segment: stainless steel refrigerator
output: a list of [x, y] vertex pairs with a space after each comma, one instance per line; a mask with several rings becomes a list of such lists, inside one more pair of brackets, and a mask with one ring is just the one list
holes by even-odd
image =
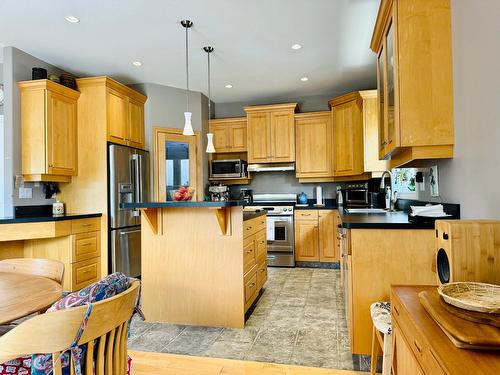
[[128, 276], [137, 277], [141, 272], [141, 232], [139, 211], [119, 208], [121, 203], [136, 202], [147, 202], [149, 198], [149, 155], [147, 151], [114, 144], [108, 144], [108, 186], [109, 208], [109, 243], [108, 247], [111, 272], [122, 272]]

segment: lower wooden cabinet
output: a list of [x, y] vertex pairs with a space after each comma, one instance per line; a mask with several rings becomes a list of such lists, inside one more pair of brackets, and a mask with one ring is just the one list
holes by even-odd
[[101, 277], [101, 235], [100, 228], [101, 218], [89, 218], [87, 219], [81, 219], [71, 220], [71, 223], [67, 226], [68, 230], [66, 234], [53, 238], [26, 240], [24, 242], [24, 257], [53, 259], [62, 262], [65, 270], [63, 278], [63, 291], [76, 291], [94, 282], [98, 281]]
[[393, 324], [393, 335], [394, 353], [398, 353], [394, 358], [394, 363], [397, 369], [397, 375], [424, 375], [410, 348], [402, 334], [401, 330], [397, 324]]
[[339, 258], [336, 230], [336, 226], [340, 219], [337, 210], [295, 210], [295, 217], [294, 227], [295, 237], [295, 260], [308, 262], [337, 262]]
[[244, 301], [245, 312], [247, 311], [253, 303], [267, 280], [267, 255], [266, 216], [264, 215], [253, 219], [245, 221], [243, 225], [244, 236], [243, 247]]

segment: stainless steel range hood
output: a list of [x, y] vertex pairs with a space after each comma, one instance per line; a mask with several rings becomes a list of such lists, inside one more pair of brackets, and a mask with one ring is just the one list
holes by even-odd
[[247, 170], [250, 172], [260, 172], [281, 171], [291, 171], [295, 170], [295, 163], [271, 163], [267, 164], [261, 163], [263, 164], [248, 164]]

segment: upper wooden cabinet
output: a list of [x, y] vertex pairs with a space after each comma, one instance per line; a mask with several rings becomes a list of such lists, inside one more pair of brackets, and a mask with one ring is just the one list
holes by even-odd
[[379, 108], [379, 158], [391, 159], [391, 167], [400, 166], [417, 159], [449, 158], [453, 156], [454, 129], [453, 122], [453, 103], [450, 0], [382, 0], [371, 42], [371, 48], [378, 56], [377, 65]]
[[215, 149], [217, 153], [240, 152], [247, 152], [247, 119], [243, 117], [244, 118], [236, 118], [214, 119], [209, 121], [210, 132], [214, 134], [213, 140]]
[[48, 80], [36, 80], [32, 81], [18, 82], [21, 100], [22, 152], [22, 173], [25, 181], [40, 181], [67, 182], [71, 181], [71, 176], [77, 176], [77, 100], [80, 95], [79, 92]]
[[333, 160], [335, 180], [350, 179], [365, 179], [378, 174], [388, 169], [388, 161], [378, 161], [378, 131], [377, 90], [366, 90], [353, 92], [333, 99], [329, 101], [332, 113], [333, 125]]
[[333, 141], [331, 116], [331, 112], [313, 112], [309, 113], [295, 114], [295, 137], [296, 159], [296, 177], [300, 179], [305, 178], [311, 179], [318, 178], [326, 178], [333, 177], [333, 154], [332, 145]]
[[144, 104], [147, 98], [140, 93], [108, 77], [91, 77], [76, 80], [78, 87], [99, 87], [105, 89], [105, 100], [101, 101], [106, 113], [106, 118], [107, 140], [115, 143], [143, 149], [145, 146], [144, 123]]
[[294, 113], [297, 107], [297, 103], [289, 103], [287, 104], [281, 104], [261, 106], [255, 106], [245, 107], [244, 109], [247, 114], [247, 139], [248, 163], [295, 162], [295, 142]]

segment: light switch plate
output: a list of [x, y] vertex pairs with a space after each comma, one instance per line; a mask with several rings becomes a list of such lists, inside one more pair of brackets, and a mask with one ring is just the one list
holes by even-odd
[[28, 188], [20, 187], [19, 190], [19, 199], [31, 199], [32, 197], [32, 188]]

